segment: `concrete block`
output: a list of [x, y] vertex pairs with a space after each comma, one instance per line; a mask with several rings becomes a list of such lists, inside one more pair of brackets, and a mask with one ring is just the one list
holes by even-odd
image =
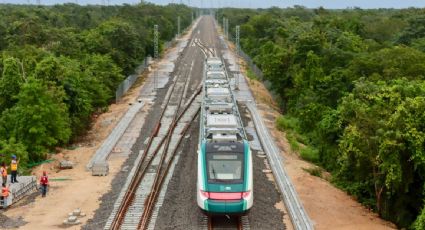
[[68, 219], [68, 222], [76, 222], [78, 220], [77, 217], [78, 216], [72, 216], [68, 217], [67, 221]]
[[74, 162], [64, 160], [60, 162], [60, 169], [72, 169], [74, 164], [72, 163]]
[[79, 209], [75, 209], [73, 212], [74, 217], [75, 216], [79, 216], [81, 212], [81, 210]]
[[76, 225], [81, 223], [80, 220], [78, 220], [77, 216], [70, 216], [65, 220], [62, 222], [66, 225]]
[[107, 161], [102, 161], [100, 162], [95, 162], [92, 167], [92, 175], [95, 176], [107, 176], [109, 172], [109, 165]]

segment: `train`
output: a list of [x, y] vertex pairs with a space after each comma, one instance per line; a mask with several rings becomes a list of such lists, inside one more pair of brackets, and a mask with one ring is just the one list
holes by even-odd
[[252, 155], [240, 115], [223, 60], [217, 57], [210, 57], [205, 59], [204, 63], [202, 100], [200, 116], [200, 131], [197, 155], [197, 203], [199, 208], [207, 215], [243, 215], [247, 213], [253, 205], [254, 194], [253, 193], [253, 180]]

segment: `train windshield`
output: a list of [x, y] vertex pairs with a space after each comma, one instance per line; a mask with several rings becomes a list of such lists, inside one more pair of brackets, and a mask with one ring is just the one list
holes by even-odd
[[237, 183], [240, 181], [242, 184], [243, 174], [243, 153], [208, 153], [207, 156], [207, 162], [208, 176], [209, 182], [224, 182]]

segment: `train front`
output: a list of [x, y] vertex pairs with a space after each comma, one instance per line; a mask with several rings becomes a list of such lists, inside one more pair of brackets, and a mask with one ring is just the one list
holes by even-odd
[[197, 188], [198, 186], [197, 198], [198, 206], [205, 212], [210, 215], [238, 215], [246, 213], [253, 206], [253, 190], [252, 157], [248, 142], [245, 139], [241, 142], [235, 142], [201, 143], [200, 150], [198, 153], [198, 175]]

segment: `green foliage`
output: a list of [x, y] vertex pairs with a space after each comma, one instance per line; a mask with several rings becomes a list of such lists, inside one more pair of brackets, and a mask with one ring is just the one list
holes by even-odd
[[300, 155], [302, 158], [303, 159], [315, 163], [313, 162], [318, 162], [319, 158], [319, 154], [318, 150], [313, 148], [314, 147], [306, 146], [300, 150]]
[[22, 71], [19, 61], [15, 58], [8, 57], [3, 60], [3, 67], [2, 76], [0, 79], [0, 112], [7, 108], [10, 108], [16, 101], [15, 95], [18, 94], [22, 83], [25, 79], [24, 73]]
[[422, 208], [421, 212], [420, 213], [415, 221], [412, 226], [412, 228], [416, 230], [420, 230], [425, 229], [425, 208]]
[[219, 11], [219, 23], [222, 16], [229, 19], [232, 26], [241, 24], [241, 45], [244, 52], [250, 55], [257, 66], [262, 69], [266, 81], [270, 82], [271, 88], [280, 97], [285, 115], [277, 119], [276, 126], [285, 132], [292, 149], [299, 152], [303, 158], [316, 163], [333, 173], [333, 182], [385, 218], [393, 221], [401, 227], [411, 226], [422, 230], [425, 192], [420, 189], [424, 187], [425, 159], [425, 109], [424, 105], [425, 95], [425, 37], [423, 9], [335, 10], [326, 10], [322, 8], [311, 10], [299, 7], [284, 9], [248, 10], [224, 9]]
[[47, 6], [37, 6], [0, 4], [0, 88], [0, 153], [5, 153], [6, 158], [13, 153], [21, 157], [21, 166], [26, 167], [29, 162], [39, 162], [45, 159], [47, 153], [54, 151], [55, 147], [68, 144], [86, 131], [92, 120], [93, 113], [102, 112], [115, 97], [116, 88], [126, 76], [131, 74], [147, 55], [152, 55], [153, 24], [159, 24], [161, 42], [172, 39], [177, 32], [176, 16], [181, 16], [181, 28], [187, 27], [191, 22], [191, 9], [183, 5], [171, 4], [167, 6], [159, 6], [143, 2], [138, 5], [106, 6], [81, 6], [74, 4]]
[[15, 138], [11, 138], [8, 140], [1, 140], [0, 143], [0, 164], [4, 163], [7, 165], [9, 165], [11, 161], [12, 155], [16, 155], [18, 159], [19, 157], [20, 163], [20, 168], [25, 168], [28, 161], [28, 153], [24, 144], [18, 142], [17, 143]]
[[322, 178], [323, 171], [324, 170], [319, 167], [312, 167], [310, 168], [304, 168], [302, 169], [310, 174], [310, 175]]
[[41, 81], [30, 77], [28, 82], [22, 85], [22, 89], [17, 97], [18, 101], [15, 106], [4, 111], [1, 118], [0, 123], [3, 133], [15, 139], [19, 142], [25, 145], [30, 153], [29, 159], [34, 160], [44, 157], [45, 152], [57, 145], [65, 143], [68, 141], [71, 134], [69, 119], [67, 111], [67, 106], [64, 102], [65, 94], [61, 89], [54, 86], [49, 87]]
[[276, 123], [277, 127], [280, 131], [293, 130], [299, 130], [299, 125], [298, 121], [295, 117], [287, 116], [280, 116], [276, 119]]

